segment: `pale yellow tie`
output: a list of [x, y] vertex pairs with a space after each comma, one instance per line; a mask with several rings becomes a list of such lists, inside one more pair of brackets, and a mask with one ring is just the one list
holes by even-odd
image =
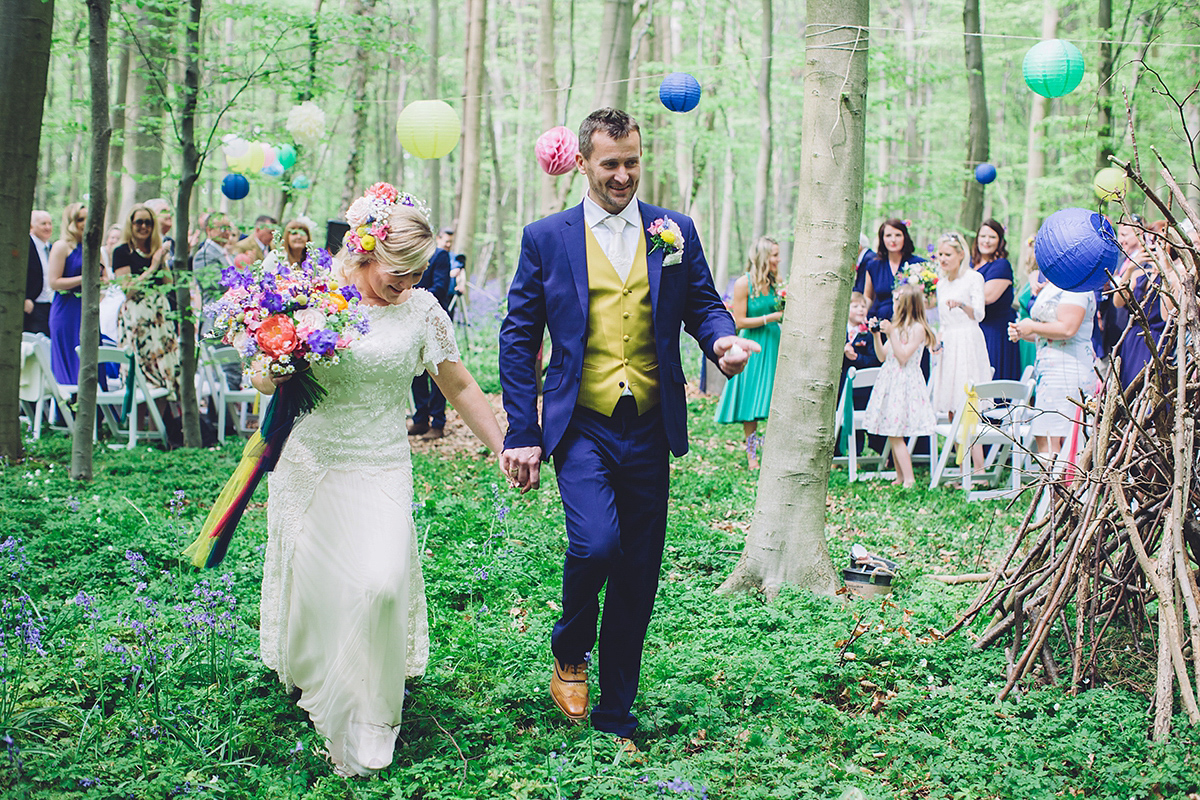
[[627, 224], [626, 220], [620, 216], [611, 215], [602, 220], [611, 232], [611, 239], [607, 254], [614, 268], [623, 281], [627, 278], [632, 266], [632, 257], [625, 242], [623, 232]]

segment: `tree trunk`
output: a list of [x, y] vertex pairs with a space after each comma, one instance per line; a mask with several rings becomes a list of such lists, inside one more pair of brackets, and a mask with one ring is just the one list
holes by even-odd
[[126, 174], [123, 179], [121, 208], [127, 208], [137, 202], [157, 197], [161, 194], [163, 165], [163, 125], [168, 59], [174, 19], [167, 9], [156, 2], [147, 2], [139, 8], [137, 27], [133, 34], [136, 38], [126, 94], [130, 101], [126, 106], [125, 167]]
[[[354, 97], [353, 112], [353, 125], [350, 156], [347, 163], [341, 199], [341, 208], [346, 209], [354, 201], [359, 189], [359, 180], [364, 150], [367, 146], [366, 138], [368, 118], [367, 86], [371, 68], [370, 63], [370, 51], [360, 43], [355, 49], [354, 61], [355, 67], [353, 82]], [[357, 29], [364, 32], [367, 28], [366, 22], [375, 4], [375, 0], [357, 0], [353, 12], [359, 23]]]
[[840, 332], [847, 313], [862, 214], [868, 46], [868, 0], [808, 0], [799, 190], [790, 284], [793, 297], [803, 297], [803, 306], [785, 318], [776, 377], [777, 385], [791, 389], [773, 394], [770, 427], [760, 474], [754, 515], [741, 558], [719, 591], [727, 592], [760, 588], [770, 600], [785, 583], [832, 595], [840, 585], [825, 540], [825, 505], [833, 448], [832, 422], [844, 340]]
[[[539, 105], [542, 133], [558, 125], [557, 86], [555, 71], [555, 21], [554, 0], [539, 0], [539, 25], [537, 41], [539, 85]], [[556, 177], [543, 172], [540, 179], [539, 206], [539, 216], [545, 216], [557, 211]]]
[[770, 87], [772, 56], [772, 39], [773, 25], [772, 0], [762, 0], [761, 55], [758, 78], [759, 144], [756, 173], [753, 220], [752, 241], [765, 234], [768, 214], [768, 196], [771, 173], [772, 140]]
[[1114, 59], [1113, 48], [1111, 42], [1112, 12], [1112, 0], [1098, 0], [1097, 17], [1097, 26], [1100, 32], [1099, 58], [1097, 68], [1098, 87], [1097, 92], [1097, 129], [1098, 145], [1096, 163], [1097, 170], [1110, 166], [1109, 156], [1113, 155], [1112, 140], [1112, 74]]
[[97, 349], [99, 345], [99, 304], [101, 269], [100, 254], [105, 232], [108, 150], [112, 131], [109, 114], [108, 43], [110, 0], [87, 0], [89, 16], [89, 66], [91, 89], [91, 127], [92, 148], [89, 187], [88, 217], [84, 234], [78, 386], [78, 408], [72, 440], [71, 478], [90, 482], [93, 476], [93, 438], [96, 422], [96, 399], [98, 384]]
[[[963, 13], [964, 25], [964, 44], [969, 96], [969, 128], [967, 148], [967, 167], [970, 174], [981, 163], [988, 161], [990, 138], [986, 94], [979, 0], [965, 0]], [[983, 218], [984, 185], [969, 174], [964, 185], [964, 194], [959, 223], [961, 228], [971, 233], [979, 231]]]
[[198, 179], [202, 159], [196, 145], [195, 128], [200, 79], [200, 21], [202, 0], [189, 0], [189, 22], [185, 35], [183, 102], [180, 117], [180, 143], [182, 151], [182, 168], [176, 204], [177, 245], [174, 251], [173, 271], [175, 276], [181, 355], [180, 401], [182, 411], [184, 446], [197, 448], [203, 445], [195, 380], [198, 359], [195, 321], [191, 303], [192, 278], [187, 244], [192, 189]]
[[729, 282], [731, 264], [734, 260], [732, 252], [732, 236], [735, 207], [734, 193], [736, 181], [735, 161], [732, 146], [733, 135], [727, 119], [727, 131], [729, 138], [726, 144], [723, 174], [723, 190], [716, 252], [714, 278], [718, 292], [724, 293]]
[[0, 82], [0, 174], [5, 178], [0, 183], [0, 407], [11, 410], [0, 415], [0, 458], [12, 463], [23, 459], [22, 435], [17, 415], [10, 411], [18, 406], [21, 340], [25, 279], [30, 243], [28, 223], [33, 206], [44, 102], [46, 90], [54, 7], [53, 0], [0, 0], [0, 75], [5, 76]]
[[[1020, 285], [1029, 274], [1033, 250], [1030, 240], [1036, 234], [1040, 219], [1040, 208], [1037, 196], [1038, 185], [1045, 172], [1045, 154], [1043, 149], [1044, 133], [1044, 121], [1048, 111], [1049, 99], [1032, 92], [1027, 153], [1027, 170], [1020, 239], [1020, 257], [1016, 278], [1016, 285]], [[1053, 39], [1056, 34], [1058, 18], [1057, 0], [1044, 0], [1042, 31], [1042, 40]]]
[[478, 210], [479, 179], [481, 162], [481, 134], [483, 73], [486, 26], [487, 0], [469, 0], [469, 36], [467, 44], [463, 112], [462, 169], [461, 194], [455, 240], [455, 250], [466, 255], [467, 264], [471, 265], [475, 256], [475, 229]]
[[107, 190], [106, 228], [124, 215], [125, 210], [120, 204], [121, 175], [124, 158], [124, 139], [126, 127], [126, 102], [130, 61], [130, 47], [124, 36], [120, 36], [120, 54], [116, 68], [116, 88], [111, 113], [111, 128], [114, 134], [110, 139], [108, 163]]
[[605, 0], [599, 48], [597, 80], [593, 103], [593, 108], [611, 107], [625, 110], [627, 106], [630, 73], [629, 66], [630, 47], [633, 22], [633, 0]]
[[[439, 0], [430, 0], [428, 79], [428, 90], [427, 99], [436, 99], [440, 97], [439, 58]], [[430, 159], [427, 164], [429, 192], [429, 207], [431, 212], [432, 224], [438, 227], [451, 227], [450, 221], [443, 221], [441, 203], [441, 159]]]

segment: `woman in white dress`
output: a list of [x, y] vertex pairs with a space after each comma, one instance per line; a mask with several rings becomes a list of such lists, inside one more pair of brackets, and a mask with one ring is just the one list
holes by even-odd
[[[938, 241], [936, 254], [941, 274], [936, 287], [939, 327], [940, 356], [934, 368], [934, 408], [939, 417], [948, 416], [952, 419], [965, 402], [967, 386], [991, 380], [992, 374], [986, 341], [979, 323], [985, 313], [984, 278], [967, 264], [967, 243], [960, 233], [943, 234]], [[971, 453], [972, 465], [977, 472], [984, 463], [982, 445], [974, 445]]]
[[[496, 453], [503, 439], [490, 404], [459, 358], [450, 320], [431, 293], [416, 288], [434, 245], [433, 233], [423, 212], [404, 194], [392, 203], [359, 200], [346, 215], [353, 223], [338, 264], [343, 285], [352, 284], [360, 290], [371, 328], [333, 366], [317, 369], [316, 377], [329, 394], [296, 424], [269, 479], [268, 538], [261, 602], [260, 653], [286, 686], [302, 690], [298, 704], [307, 711], [339, 775], [369, 775], [390, 765], [403, 705], [405, 678], [424, 674], [429, 648], [424, 589], [412, 519], [412, 471], [405, 417], [413, 377], [427, 370], [473, 432]], [[269, 394], [284, 379], [255, 375], [254, 386]]]

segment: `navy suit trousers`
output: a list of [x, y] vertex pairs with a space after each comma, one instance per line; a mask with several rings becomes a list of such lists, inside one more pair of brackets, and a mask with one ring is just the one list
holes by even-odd
[[[552, 653], [565, 664], [581, 663], [596, 642], [599, 619], [599, 703], [591, 712], [593, 728], [622, 736], [632, 735], [638, 722], [630, 712], [637, 691], [643, 644], [654, 603], [665, 539], [669, 475], [668, 446], [659, 406], [639, 416], [632, 397], [624, 397], [611, 418], [578, 406], [553, 457], [564, 508], [568, 543], [564, 569], [562, 616], [552, 631]], [[603, 614], [600, 619], [599, 594], [606, 585]]]
[[433, 428], [444, 428], [446, 421], [446, 399], [439, 388], [427, 372], [415, 377], [412, 384], [412, 390], [415, 408], [412, 417], [414, 423], [419, 424], [428, 422]]

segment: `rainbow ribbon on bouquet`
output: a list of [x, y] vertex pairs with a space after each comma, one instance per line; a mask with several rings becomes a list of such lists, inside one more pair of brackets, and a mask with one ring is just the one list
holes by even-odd
[[263, 476], [274, 468], [297, 420], [304, 414], [313, 409], [326, 393], [309, 370], [303, 370], [278, 387], [274, 398], [263, 417], [259, 428], [250, 438], [244, 448], [241, 460], [214, 503], [197, 538], [183, 551], [195, 567], [213, 568], [221, 563], [240, 520]]

